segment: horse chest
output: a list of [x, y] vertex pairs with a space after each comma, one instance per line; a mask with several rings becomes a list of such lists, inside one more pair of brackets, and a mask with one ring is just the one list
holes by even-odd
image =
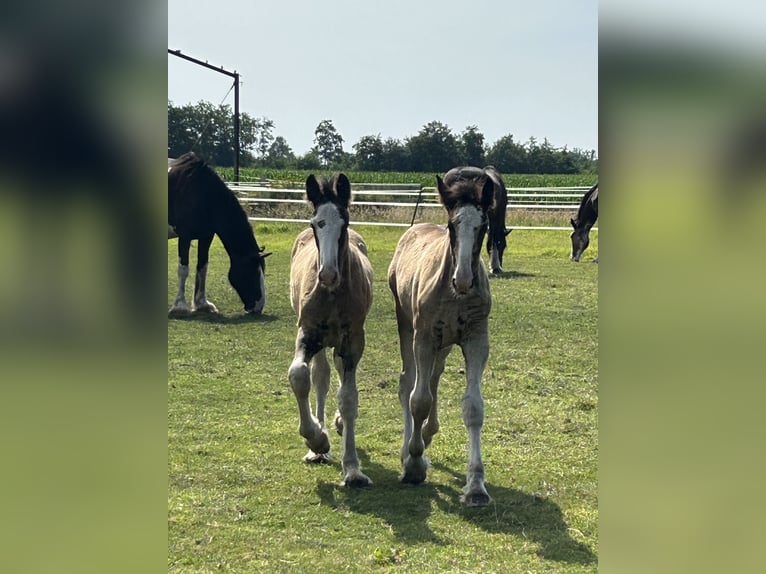
[[430, 332], [433, 339], [439, 348], [454, 344], [458, 344], [467, 339], [477, 332], [485, 327], [489, 310], [487, 305], [479, 299], [463, 301], [456, 306], [454, 300], [443, 306], [440, 313], [436, 315], [431, 325]]
[[347, 307], [327, 297], [317, 297], [306, 303], [303, 310], [301, 323], [303, 329], [307, 332], [323, 347], [335, 347], [341, 344], [343, 339], [350, 330], [351, 320]]

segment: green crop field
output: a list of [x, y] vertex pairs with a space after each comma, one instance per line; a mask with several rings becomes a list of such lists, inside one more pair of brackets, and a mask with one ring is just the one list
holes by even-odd
[[[262, 317], [244, 316], [240, 302], [227, 280], [228, 258], [217, 238], [212, 245], [207, 292], [221, 314], [168, 320], [168, 568], [170, 572], [462, 572], [483, 573], [597, 572], [598, 552], [597, 456], [598, 452], [598, 265], [589, 261], [598, 255], [598, 232], [591, 232], [591, 245], [580, 264], [570, 262], [568, 232], [517, 230], [509, 236], [504, 275], [491, 278], [490, 354], [482, 385], [487, 411], [481, 440], [491, 505], [483, 508], [464, 508], [459, 501], [467, 464], [467, 434], [461, 419], [460, 402], [465, 384], [460, 350], [453, 349], [440, 384], [440, 430], [427, 452], [432, 464], [426, 483], [414, 487], [398, 483], [402, 423], [397, 393], [400, 364], [393, 300], [386, 284], [386, 272], [402, 228], [357, 227], [368, 243], [375, 276], [374, 304], [367, 322], [367, 347], [358, 371], [359, 403], [357, 443], [363, 471], [374, 481], [373, 487], [357, 490], [340, 487], [339, 436], [331, 433], [333, 464], [312, 467], [300, 461], [306, 450], [298, 431], [297, 406], [287, 379], [296, 330], [288, 293], [290, 248], [301, 224], [254, 224], [257, 240], [274, 254], [267, 260], [267, 303]], [[176, 293], [176, 240], [168, 241], [168, 307]], [[332, 420], [338, 382], [334, 373], [327, 415]], [[192, 276], [187, 282], [187, 296], [194, 289]], [[190, 257], [196, 260], [196, 241]]]
[[[507, 187], [556, 187], [579, 186], [592, 186], [599, 177], [594, 174], [503, 174], [503, 179]], [[417, 184], [427, 187], [432, 187], [436, 185], [435, 173], [409, 172], [368, 172], [344, 171], [352, 183]], [[297, 184], [301, 187], [310, 173], [319, 173], [315, 170], [297, 170], [262, 168], [240, 168], [240, 178], [241, 182], [255, 181], [263, 179], [292, 184]], [[227, 181], [233, 180], [233, 168], [217, 168], [216, 171]]]

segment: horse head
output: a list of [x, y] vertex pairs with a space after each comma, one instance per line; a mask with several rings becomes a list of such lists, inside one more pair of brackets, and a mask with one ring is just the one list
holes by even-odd
[[318, 255], [318, 279], [320, 286], [332, 291], [340, 285], [341, 275], [339, 264], [348, 246], [349, 205], [351, 198], [351, 189], [349, 179], [341, 172], [329, 182], [323, 178], [319, 180], [312, 174], [306, 179], [306, 197], [315, 210], [310, 222], [316, 244]]
[[244, 309], [248, 313], [258, 314], [262, 312], [266, 302], [265, 277], [265, 259], [272, 253], [264, 253], [264, 248], [258, 248], [255, 253], [245, 254], [232, 254], [230, 258], [231, 264], [228, 275], [229, 281], [238, 294], [244, 305]]
[[452, 287], [458, 295], [465, 295], [472, 289], [479, 266], [481, 247], [488, 228], [488, 217], [487, 212], [493, 201], [494, 186], [492, 180], [488, 177], [481, 180], [457, 180], [449, 186], [437, 175], [437, 188], [441, 201], [448, 213], [448, 224], [450, 248], [454, 271], [451, 280]]

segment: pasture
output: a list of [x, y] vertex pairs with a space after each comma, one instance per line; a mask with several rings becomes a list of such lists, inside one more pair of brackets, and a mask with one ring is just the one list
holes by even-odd
[[[288, 299], [290, 247], [302, 224], [255, 223], [257, 243], [273, 253], [266, 266], [267, 302], [262, 316], [244, 315], [241, 302], [227, 280], [228, 258], [218, 238], [212, 243], [206, 289], [221, 314], [168, 320], [168, 572], [490, 572], [596, 572], [598, 551], [598, 265], [589, 262], [598, 255], [598, 232], [591, 232], [591, 245], [580, 264], [568, 260], [570, 245], [567, 231], [516, 231], [509, 236], [503, 275], [491, 278], [490, 352], [482, 387], [486, 410], [482, 447], [490, 506], [468, 509], [459, 503], [467, 462], [467, 434], [461, 418], [460, 403], [465, 386], [460, 349], [453, 349], [440, 384], [440, 429], [428, 451], [432, 465], [424, 485], [400, 485], [401, 412], [397, 394], [400, 360], [393, 300], [386, 281], [387, 268], [403, 228], [355, 227], [365, 238], [374, 272], [374, 303], [367, 321], [367, 346], [358, 369], [359, 409], [356, 441], [362, 467], [374, 484], [371, 488], [350, 489], [340, 486], [340, 436], [331, 431], [332, 465], [305, 465], [301, 460], [307, 449], [298, 433], [298, 409], [286, 374], [293, 356], [296, 319]], [[168, 241], [168, 308], [176, 294], [177, 240]], [[338, 383], [334, 370], [326, 415], [332, 420]]]

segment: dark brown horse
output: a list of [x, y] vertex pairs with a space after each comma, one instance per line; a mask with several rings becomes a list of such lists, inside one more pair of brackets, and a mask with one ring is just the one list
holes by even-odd
[[589, 243], [589, 233], [596, 221], [598, 216], [598, 183], [597, 183], [587, 191], [581, 200], [576, 218], [570, 219], [570, 222], [574, 229], [570, 236], [572, 247], [570, 255], [571, 260], [578, 262]]
[[482, 169], [476, 167], [468, 166], [453, 168], [445, 174], [444, 181], [445, 185], [450, 186], [458, 181], [467, 180], [482, 181], [486, 178], [490, 178], [494, 186], [493, 193], [493, 202], [487, 213], [489, 225], [486, 248], [489, 257], [490, 269], [493, 274], [499, 274], [503, 272], [503, 257], [507, 244], [506, 237], [513, 229], [505, 229], [505, 220], [507, 205], [507, 192], [504, 182], [500, 173], [495, 167], [490, 165]]
[[460, 345], [465, 361], [466, 389], [462, 399], [462, 416], [469, 436], [467, 477], [461, 500], [468, 506], [483, 506], [491, 502], [484, 483], [484, 468], [481, 456], [480, 435], [484, 419], [484, 403], [481, 394], [481, 381], [489, 350], [488, 322], [491, 300], [488, 276], [481, 258], [482, 243], [488, 227], [488, 210], [493, 201], [494, 183], [489, 177], [460, 179], [451, 178], [451, 186], [437, 176], [437, 189], [448, 216], [447, 227], [423, 222], [410, 228], [400, 238], [388, 272], [388, 281], [395, 300], [402, 366], [399, 382], [399, 399], [403, 410], [404, 428], [401, 458], [403, 467], [402, 482], [417, 484], [425, 481], [428, 465], [423, 453], [439, 429], [437, 410], [438, 385], [448, 355], [455, 344]]
[[179, 262], [178, 269], [179, 289], [174, 303], [170, 310], [169, 315], [184, 314], [190, 312], [185, 295], [185, 283], [189, 273], [189, 250], [192, 239], [198, 240], [198, 252], [193, 303], [193, 309], [197, 311], [217, 312], [216, 306], [206, 299], [205, 288], [209, 249], [215, 234], [219, 237], [230, 258], [229, 280], [243, 302], [245, 311], [249, 313], [259, 313], [263, 310], [266, 299], [264, 275], [266, 253], [258, 245], [248, 218], [237, 198], [210, 166], [194, 154], [190, 152], [170, 162], [168, 173], [168, 237], [178, 235], [178, 248]]
[[[294, 357], [287, 374], [298, 403], [300, 420], [299, 431], [310, 451], [304, 457], [305, 462], [324, 462], [329, 460], [330, 441], [325, 422], [325, 403], [330, 384], [330, 368], [326, 353], [326, 347], [334, 347], [334, 364], [340, 378], [335, 428], [342, 436], [342, 454], [343, 484], [347, 486], [367, 486], [373, 483], [360, 469], [355, 442], [355, 425], [358, 407], [356, 371], [365, 347], [365, 320], [372, 304], [373, 290], [372, 268], [367, 257], [367, 248], [361, 236], [349, 228], [348, 208], [351, 197], [350, 182], [344, 174], [339, 174], [330, 182], [310, 175], [306, 182], [306, 195], [314, 210], [310, 227], [299, 234], [294, 243], [291, 256], [290, 285], [291, 304], [299, 320]], [[316, 416], [312, 413], [309, 397], [312, 384], [316, 393]]]

